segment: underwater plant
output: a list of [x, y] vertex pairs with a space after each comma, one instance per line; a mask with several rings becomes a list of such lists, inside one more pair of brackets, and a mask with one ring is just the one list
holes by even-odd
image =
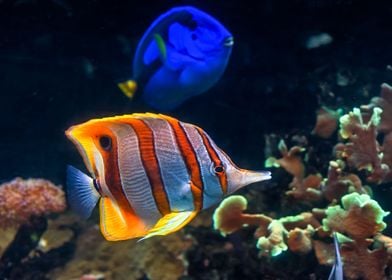
[[[311, 156], [305, 146], [298, 145], [288, 149], [284, 140], [279, 141], [278, 150], [282, 154], [281, 158], [270, 157], [265, 162], [266, 167], [276, 168], [280, 167], [293, 177], [284, 196], [292, 203], [309, 209], [298, 214], [279, 217], [276, 213], [270, 215], [246, 213], [248, 201], [244, 196], [231, 196], [222, 201], [213, 216], [214, 226], [224, 237], [245, 227], [255, 227], [254, 236], [257, 240], [256, 245], [261, 256], [272, 258], [282, 254], [288, 250], [299, 255], [305, 255], [314, 252], [320, 265], [333, 265], [335, 257], [332, 235], [336, 233], [340, 249], [345, 277], [349, 279], [383, 279], [388, 276], [386, 268], [392, 269], [391, 238], [381, 233], [386, 227], [384, 219], [388, 214], [372, 196], [372, 188], [391, 180], [391, 131], [392, 125], [390, 115], [383, 112], [391, 112], [392, 88], [386, 84], [382, 84], [381, 97], [372, 99], [372, 104], [355, 109], [339, 118], [339, 139], [331, 156], [328, 169], [325, 175], [313, 168], [310, 173], [308, 161]], [[313, 134], [321, 138], [330, 138], [334, 133], [330, 127], [337, 129], [337, 112], [331, 110], [327, 120], [319, 115]], [[326, 132], [319, 132], [321, 127], [327, 127]], [[380, 133], [385, 134], [384, 138], [378, 138]]]

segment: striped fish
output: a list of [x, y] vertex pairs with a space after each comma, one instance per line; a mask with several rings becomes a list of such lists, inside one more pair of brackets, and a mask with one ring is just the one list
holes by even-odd
[[171, 117], [159, 114], [145, 113], [95, 119], [79, 125], [73, 126], [66, 131], [66, 135], [76, 146], [83, 158], [92, 178], [70, 166], [67, 171], [68, 199], [70, 206], [82, 216], [88, 218], [99, 200], [100, 212], [100, 228], [106, 240], [121, 240], [139, 237], [146, 238], [156, 235], [165, 235], [180, 229], [192, 220], [199, 211], [219, 202], [225, 196], [248, 184], [269, 179], [271, 173], [250, 171], [238, 168], [223, 151], [219, 149], [209, 136], [200, 127], [179, 121]]

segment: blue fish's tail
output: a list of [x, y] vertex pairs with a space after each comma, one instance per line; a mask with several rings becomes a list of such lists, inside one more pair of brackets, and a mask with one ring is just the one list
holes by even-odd
[[132, 80], [129, 80], [124, 82], [118, 83], [118, 87], [120, 88], [124, 95], [130, 99], [133, 99], [135, 94], [137, 90], [137, 85], [136, 81]]
[[94, 185], [94, 179], [90, 177], [74, 167], [69, 165], [67, 168], [67, 194], [68, 202], [71, 208], [82, 217], [86, 219], [90, 216], [98, 201], [100, 196]]

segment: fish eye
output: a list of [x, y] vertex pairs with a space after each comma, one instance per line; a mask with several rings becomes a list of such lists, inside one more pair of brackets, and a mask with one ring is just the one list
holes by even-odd
[[218, 174], [222, 173], [224, 171], [224, 167], [221, 165], [217, 166], [214, 167], [214, 172]]
[[197, 40], [198, 36], [194, 33], [192, 33], [191, 38], [193, 40]]
[[102, 135], [99, 139], [100, 146], [105, 150], [108, 151], [110, 150], [112, 146], [112, 142], [110, 137], [105, 135], [103, 137]]
[[228, 47], [233, 46], [234, 42], [234, 38], [233, 37], [229, 37], [225, 39], [224, 44], [224, 45]]

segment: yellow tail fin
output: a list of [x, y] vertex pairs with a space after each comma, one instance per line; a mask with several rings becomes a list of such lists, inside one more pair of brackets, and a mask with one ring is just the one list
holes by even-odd
[[132, 80], [129, 80], [124, 82], [118, 83], [118, 86], [124, 94], [124, 95], [130, 99], [133, 99], [135, 94], [137, 90], [137, 84], [136, 82]]

